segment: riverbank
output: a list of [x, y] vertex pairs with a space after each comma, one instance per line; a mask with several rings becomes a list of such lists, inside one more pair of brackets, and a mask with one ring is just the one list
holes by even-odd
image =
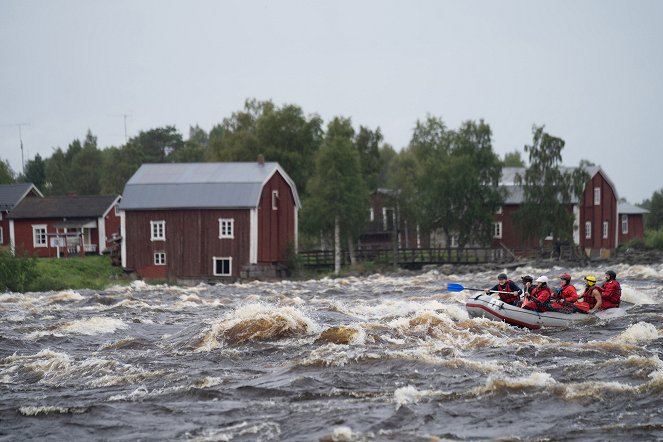
[[[123, 272], [121, 268], [111, 265], [108, 256], [90, 256], [86, 257], [74, 257], [63, 259], [36, 259], [36, 277], [29, 283], [27, 291], [48, 291], [70, 289], [103, 289], [113, 285], [129, 285], [134, 279]], [[604, 269], [617, 264], [642, 265], [663, 264], [663, 251], [628, 249], [619, 251], [614, 257], [589, 260], [558, 260], [554, 259], [519, 261], [504, 263], [489, 263], [469, 265], [452, 265], [430, 266], [418, 271], [399, 269], [395, 270], [390, 266], [364, 265], [357, 269], [343, 268], [341, 277], [354, 276], [359, 277], [379, 273], [387, 275], [412, 275], [432, 270], [436, 270], [443, 274], [467, 274], [490, 271], [498, 272], [514, 270], [526, 266], [542, 268], [555, 267], [568, 268], [582, 266], [594, 266], [598, 269]], [[316, 273], [306, 272], [292, 278], [296, 280], [333, 277], [332, 273]]]
[[85, 257], [70, 257], [65, 259], [49, 258], [41, 258], [36, 260], [36, 266], [37, 276], [28, 285], [28, 291], [46, 291], [70, 289], [103, 289], [112, 285], [128, 285], [132, 280], [122, 270], [119, 266], [112, 266], [109, 256], [89, 256]]

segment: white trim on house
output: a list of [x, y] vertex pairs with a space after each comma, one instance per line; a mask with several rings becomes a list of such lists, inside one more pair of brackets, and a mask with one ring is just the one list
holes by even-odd
[[150, 241], [166, 241], [166, 224], [165, 220], [155, 220], [150, 222]]
[[[48, 247], [48, 226], [45, 224], [35, 224], [31, 226], [32, 230], [32, 234], [33, 248], [44, 248]], [[37, 231], [39, 230], [43, 230], [44, 243], [38, 242]], [[41, 241], [41, 233], [39, 238]]]
[[219, 239], [234, 239], [234, 218], [218, 218], [219, 226]]
[[[213, 275], [216, 276], [232, 276], [232, 272], [233, 268], [232, 269], [233, 260], [232, 256], [220, 257], [214, 256], [213, 259]], [[228, 272], [226, 273], [217, 273], [216, 269], [217, 267], [217, 261], [228, 261], [229, 265], [228, 266]]]
[[98, 251], [98, 255], [102, 255], [107, 248], [106, 243], [106, 232], [105, 217], [101, 217], [97, 219], [98, 237], [98, 245], [99, 243]]
[[258, 212], [256, 208], [250, 210], [249, 217], [250, 244], [249, 249], [249, 264], [257, 264], [258, 258]]
[[126, 213], [123, 209], [120, 212], [120, 234], [122, 239], [121, 242], [121, 264], [123, 268], [126, 268], [127, 261], [126, 236]]

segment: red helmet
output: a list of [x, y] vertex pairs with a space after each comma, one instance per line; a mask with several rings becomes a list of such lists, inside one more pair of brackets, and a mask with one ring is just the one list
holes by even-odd
[[571, 275], [567, 273], [564, 273], [560, 275], [560, 279], [565, 280], [568, 282], [566, 283], [570, 283], [571, 279]]

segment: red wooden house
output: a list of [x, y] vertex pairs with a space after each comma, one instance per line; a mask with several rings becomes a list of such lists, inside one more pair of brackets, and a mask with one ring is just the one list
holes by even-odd
[[0, 246], [10, 246], [9, 223], [8, 215], [24, 198], [43, 197], [40, 191], [31, 183], [18, 183], [14, 184], [6, 184], [0, 185]]
[[[590, 177], [585, 187], [581, 201], [573, 200], [567, 209], [574, 214], [573, 242], [582, 249], [588, 257], [610, 256], [621, 242], [626, 238], [622, 232], [624, 218], [619, 216], [618, 199], [616, 188], [603, 170], [599, 166], [585, 167]], [[493, 247], [503, 247], [516, 252], [537, 246], [534, 240], [527, 240], [514, 222], [514, 214], [518, 211], [524, 200], [523, 188], [515, 182], [516, 173], [524, 177], [525, 169], [509, 167], [503, 169], [501, 183], [507, 190], [507, 196], [504, 205], [495, 216], [493, 235]], [[625, 213], [632, 224], [629, 240], [643, 234], [642, 211], [638, 213]], [[555, 216], [552, 212], [549, 216]]]
[[83, 196], [71, 195], [59, 197], [25, 198], [9, 215], [10, 240], [12, 246], [16, 249], [38, 257], [58, 257], [72, 255], [101, 254], [107, 251], [112, 234], [119, 232], [120, 220], [116, 208], [121, 196]]
[[206, 280], [246, 277], [276, 273], [275, 269], [286, 261], [288, 245], [297, 248], [299, 197], [294, 183], [278, 163], [260, 161], [253, 163], [219, 163], [143, 164], [126, 184], [120, 206], [122, 221], [122, 265], [144, 278], [175, 280], [179, 279]]
[[416, 223], [410, 222], [399, 213], [395, 190], [380, 188], [371, 193], [368, 220], [368, 224], [359, 239], [359, 249], [382, 249], [389, 250], [393, 248], [393, 239], [396, 234], [399, 249], [429, 248], [431, 244], [428, 232], [422, 232]]

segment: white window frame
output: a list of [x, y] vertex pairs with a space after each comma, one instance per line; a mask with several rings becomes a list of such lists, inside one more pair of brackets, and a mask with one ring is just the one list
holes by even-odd
[[219, 239], [234, 239], [234, 218], [219, 218]]
[[594, 204], [595, 206], [599, 206], [601, 203], [601, 188], [599, 187], [594, 187]]
[[628, 234], [628, 216], [627, 214], [623, 214], [621, 215], [621, 219], [622, 233], [624, 234]]
[[[0, 244], [3, 244], [4, 242], [3, 229], [1, 225], [0, 227]], [[1, 220], [1, 216], [0, 214], [0, 218]]]
[[609, 227], [609, 222], [607, 221], [603, 221], [602, 226], [602, 235], [603, 239], [608, 239]]
[[503, 232], [502, 223], [503, 222], [499, 221], [493, 223], [493, 238], [500, 239], [502, 238]]
[[585, 239], [591, 239], [592, 237], [591, 232], [592, 234], [592, 225], [591, 221], [586, 221], [585, 224]]
[[157, 221], [150, 221], [150, 237], [151, 241], [166, 241], [166, 224], [165, 220], [159, 220]]
[[375, 213], [373, 208], [370, 208], [369, 211], [369, 221], [371, 222], [375, 221]]
[[277, 190], [273, 190], [272, 193], [272, 210], [278, 210], [279, 206], [279, 191]]
[[114, 213], [118, 218], [120, 215], [120, 213], [119, 204], [116, 204], [114, 207]]
[[[213, 257], [213, 275], [216, 276], [232, 276], [232, 261], [233, 261], [232, 257]], [[228, 273], [217, 273], [217, 262], [220, 261], [228, 261], [229, 265], [228, 266]]]
[[162, 251], [157, 251], [159, 252], [154, 252], [154, 265], [159, 265], [157, 266], [166, 265], [166, 253]]
[[[38, 225], [32, 225], [32, 229], [33, 247], [36, 248], [43, 248], [48, 247], [47, 230], [47, 224], [40, 224]], [[42, 235], [40, 232], [38, 238], [38, 231], [43, 231], [43, 243], [41, 239]]]
[[450, 247], [453, 248], [458, 248], [458, 236], [456, 235], [451, 235], [450, 240]]

